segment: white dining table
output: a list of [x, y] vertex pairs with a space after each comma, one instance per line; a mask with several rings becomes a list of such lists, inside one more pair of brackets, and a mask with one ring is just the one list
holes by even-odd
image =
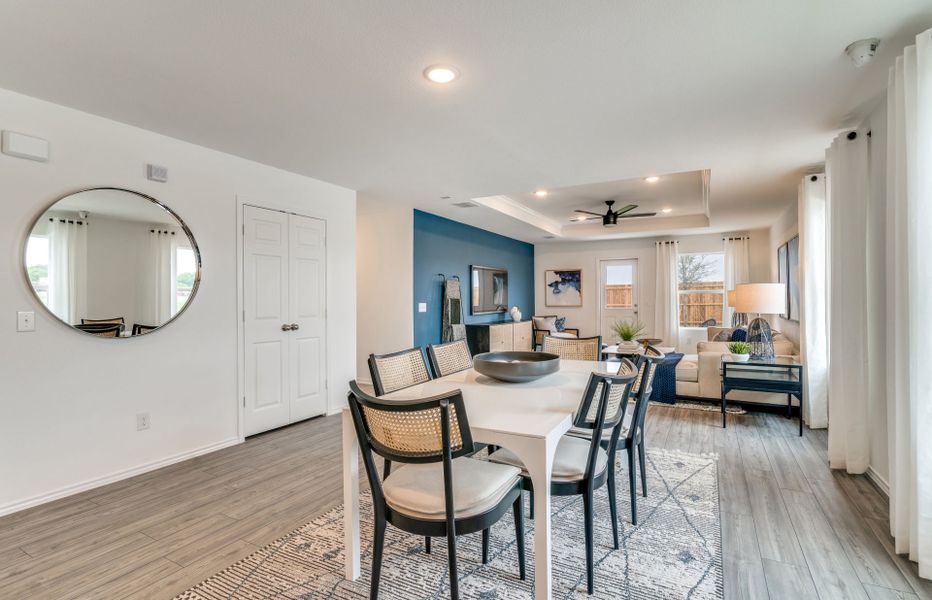
[[[535, 598], [551, 599], [551, 472], [558, 441], [571, 428], [573, 416], [592, 372], [616, 373], [620, 363], [562, 360], [558, 372], [535, 381], [524, 383], [508, 383], [495, 380], [470, 369], [388, 394], [383, 398], [405, 400], [432, 396], [456, 389], [461, 390], [474, 441], [504, 447], [515, 453], [526, 467], [533, 484], [535, 506], [534, 534]], [[360, 575], [361, 546], [360, 537], [359, 480], [359, 447], [349, 408], [344, 408], [342, 415], [344, 491], [345, 578], [355, 581]]]

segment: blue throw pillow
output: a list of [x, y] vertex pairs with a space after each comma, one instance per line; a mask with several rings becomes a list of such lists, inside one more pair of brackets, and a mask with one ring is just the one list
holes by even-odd
[[730, 341], [735, 342], [747, 342], [747, 330], [743, 328], [737, 328], [733, 330], [731, 336]]
[[564, 317], [560, 317], [555, 320], [555, 327], [557, 332], [563, 332], [565, 328], [565, 324], [566, 318]]

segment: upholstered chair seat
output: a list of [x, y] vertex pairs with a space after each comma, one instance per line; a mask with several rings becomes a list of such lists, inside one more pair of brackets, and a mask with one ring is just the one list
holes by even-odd
[[[482, 461], [467, 457], [452, 460], [454, 508], [457, 519], [467, 518], [485, 513], [493, 508], [514, 488], [520, 477], [520, 470], [512, 466]], [[443, 482], [443, 463], [418, 464], [412, 463], [395, 470], [382, 482], [386, 502], [392, 509], [416, 519], [441, 521], [446, 518]]]
[[[558, 444], [552, 468], [552, 479], [563, 481], [574, 481], [583, 479], [586, 475], [586, 470], [588, 455], [590, 448], [590, 442], [579, 437], [564, 436]], [[522, 473], [527, 474], [526, 469], [516, 455], [506, 449], [502, 449], [490, 455], [490, 461], [511, 465], [522, 469]], [[607, 452], [599, 447], [595, 471], [597, 475], [603, 472], [607, 464]]]

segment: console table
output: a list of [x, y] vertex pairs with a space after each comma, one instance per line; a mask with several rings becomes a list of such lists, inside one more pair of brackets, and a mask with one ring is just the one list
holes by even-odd
[[803, 365], [793, 358], [779, 356], [772, 359], [753, 359], [743, 362], [735, 361], [731, 355], [725, 354], [722, 358], [721, 371], [722, 379], [721, 407], [723, 428], [727, 426], [727, 393], [732, 390], [756, 391], [787, 394], [789, 412], [793, 395], [799, 399], [799, 435], [803, 436]]

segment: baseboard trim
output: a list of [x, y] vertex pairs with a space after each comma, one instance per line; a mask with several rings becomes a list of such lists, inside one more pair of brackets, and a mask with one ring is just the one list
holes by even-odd
[[206, 454], [242, 443], [243, 439], [236, 437], [202, 447], [128, 469], [61, 488], [48, 493], [39, 495], [20, 501], [0, 506], [0, 516], [6, 515], [112, 483]]
[[889, 499], [890, 494], [888, 482], [872, 467], [868, 466], [865, 474], [869, 481], [882, 493]]

